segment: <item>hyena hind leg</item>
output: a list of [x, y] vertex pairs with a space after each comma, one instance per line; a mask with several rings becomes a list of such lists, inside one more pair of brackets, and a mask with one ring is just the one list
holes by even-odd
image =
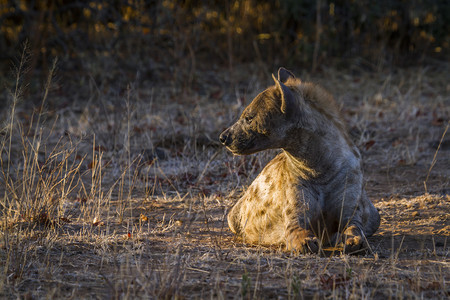
[[241, 220], [240, 209], [242, 205], [242, 201], [240, 199], [229, 211], [227, 217], [228, 224], [230, 229], [234, 234], [241, 235], [242, 233], [242, 227]]
[[286, 244], [286, 249], [289, 251], [297, 251], [301, 253], [318, 253], [319, 249], [319, 240], [315, 236], [312, 231], [305, 229], [299, 227], [301, 226], [292, 226], [287, 229]]

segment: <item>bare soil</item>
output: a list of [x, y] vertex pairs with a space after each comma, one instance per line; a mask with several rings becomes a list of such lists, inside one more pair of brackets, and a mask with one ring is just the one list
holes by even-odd
[[[233, 121], [257, 93], [270, 84], [270, 75], [254, 66], [243, 66], [234, 70], [234, 77], [221, 70], [199, 72], [189, 88], [181, 86], [167, 73], [161, 71], [157, 83], [150, 79], [127, 86], [127, 78], [117, 83], [85, 73], [52, 90], [47, 100], [39, 129], [35, 132], [37, 115], [25, 105], [17, 106], [11, 146], [8, 147], [8, 130], [3, 130], [2, 162], [2, 230], [0, 234], [0, 294], [2, 298], [164, 298], [189, 299], [218, 298], [307, 299], [311, 298], [396, 299], [444, 299], [450, 297], [450, 132], [444, 134], [449, 125], [450, 103], [449, 67], [441, 66], [369, 72], [355, 66], [346, 71], [326, 69], [313, 75], [293, 69], [302, 79], [322, 84], [336, 97], [355, 143], [360, 147], [363, 156], [367, 191], [381, 215], [381, 227], [369, 240], [370, 249], [358, 255], [343, 255], [338, 248], [323, 255], [302, 255], [285, 252], [282, 248], [250, 245], [232, 235], [226, 223], [226, 213], [276, 151], [268, 151], [247, 157], [235, 157], [220, 146], [217, 140], [220, 132]], [[59, 183], [46, 194], [36, 191], [21, 199], [27, 176], [50, 182], [50, 176], [62, 177], [60, 170], [73, 171], [73, 190]], [[55, 210], [43, 210], [33, 217], [26, 217], [17, 203], [29, 205], [45, 198], [44, 203], [56, 203]], [[26, 157], [32, 157], [41, 167], [24, 177]], [[12, 187], [5, 184], [6, 162], [9, 158]], [[3, 119], [7, 122], [10, 108], [2, 110]], [[41, 143], [38, 151], [34, 139], [37, 135]], [[66, 163], [66, 168], [59, 168], [60, 161]]]

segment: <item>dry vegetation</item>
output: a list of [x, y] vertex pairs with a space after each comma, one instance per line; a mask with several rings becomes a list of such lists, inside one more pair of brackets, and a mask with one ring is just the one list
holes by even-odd
[[[103, 64], [101, 59], [83, 61], [85, 73], [65, 72], [51, 69], [40, 99], [26, 89], [25, 72], [28, 57], [24, 54], [9, 90], [0, 96], [10, 104], [2, 110], [1, 152], [0, 261], [0, 297], [5, 298], [198, 298], [329, 298], [378, 299], [448, 298], [450, 294], [450, 182], [449, 101], [448, 64], [373, 72], [367, 71], [356, 62], [345, 71], [324, 68], [312, 75], [287, 65], [304, 79], [320, 83], [336, 96], [355, 142], [360, 146], [364, 159], [368, 193], [382, 213], [381, 229], [369, 239], [371, 250], [360, 256], [343, 255], [338, 251], [324, 255], [294, 255], [275, 248], [247, 245], [233, 236], [226, 225], [226, 212], [274, 153], [267, 152], [245, 157], [234, 157], [217, 144], [218, 135], [271, 80], [268, 70], [256, 65], [240, 65], [231, 70], [198, 68], [185, 85], [179, 83], [180, 74], [155, 64], [151, 72], [138, 75], [118, 71], [111, 60]], [[41, 104], [30, 110], [30, 102]]]

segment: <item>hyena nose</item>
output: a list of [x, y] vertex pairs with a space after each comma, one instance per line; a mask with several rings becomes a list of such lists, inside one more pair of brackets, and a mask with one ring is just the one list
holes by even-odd
[[228, 138], [229, 134], [229, 130], [228, 129], [224, 131], [220, 134], [219, 139], [222, 144], [226, 146], [227, 146], [231, 143], [229, 139]]

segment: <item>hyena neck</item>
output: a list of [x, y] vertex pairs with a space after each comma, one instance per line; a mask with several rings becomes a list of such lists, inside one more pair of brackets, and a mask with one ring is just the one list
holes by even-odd
[[327, 176], [342, 167], [351, 156], [352, 161], [354, 155], [345, 137], [338, 131], [330, 132], [321, 134], [313, 133], [308, 133], [301, 129], [292, 132], [297, 137], [294, 139], [290, 138], [287, 140], [296, 141], [283, 148], [292, 171], [302, 178], [306, 179], [310, 179]]
[[309, 161], [302, 158], [293, 154], [290, 151], [284, 150], [284, 153], [287, 158], [287, 161], [290, 172], [291, 171], [296, 175], [306, 180], [310, 179], [315, 178], [319, 175], [316, 169], [311, 165]]

